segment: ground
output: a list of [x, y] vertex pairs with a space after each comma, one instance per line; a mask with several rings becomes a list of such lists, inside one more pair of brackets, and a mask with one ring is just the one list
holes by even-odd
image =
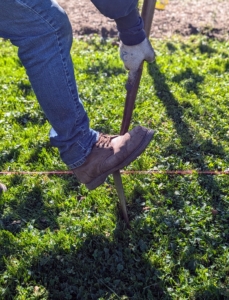
[[[158, 10], [155, 11], [151, 33], [151, 37], [160, 38], [170, 37], [175, 34], [180, 34], [184, 36], [200, 33], [219, 39], [229, 39], [229, 0], [214, 0], [210, 1], [206, 0], [194, 0], [190, 1], [186, 0], [169, 0], [169, 3], [164, 11]], [[100, 14], [93, 4], [88, 0], [58, 0], [58, 2], [65, 10], [68, 14], [73, 28], [74, 35], [79, 37], [83, 35], [96, 33], [104, 37], [114, 37], [118, 35], [114, 21], [107, 18]]]

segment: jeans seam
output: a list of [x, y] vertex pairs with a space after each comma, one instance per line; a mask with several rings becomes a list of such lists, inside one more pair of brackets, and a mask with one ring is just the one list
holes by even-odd
[[68, 168], [71, 169], [77, 168], [78, 167], [82, 165], [86, 160], [88, 155], [91, 153], [92, 147], [90, 148], [85, 149], [81, 144], [81, 142], [80, 144], [78, 140], [77, 144], [83, 149], [84, 149], [85, 152], [83, 158], [82, 158], [74, 163], [70, 164], [68, 164]]
[[84, 158], [72, 164], [69, 164], [68, 166], [69, 170], [70, 168], [71, 170], [81, 166], [82, 165], [83, 165], [86, 160], [86, 157], [84, 157]]
[[[65, 78], [68, 88], [70, 94], [75, 104], [76, 104], [76, 101], [75, 96], [71, 89], [71, 85], [69, 81], [69, 77], [66, 71], [66, 65], [64, 61], [64, 59], [61, 52], [60, 38], [58, 34], [58, 32], [50, 23], [50, 22], [43, 17], [42, 17], [40, 13], [30, 7], [25, 3], [24, 3], [20, 0], [16, 0], [17, 2], [31, 11], [41, 18], [46, 24], [50, 26], [50, 27], [54, 32], [56, 39], [58, 47], [59, 53], [61, 60], [63, 68], [64, 74], [65, 74]], [[79, 109], [79, 107], [75, 107], [78, 109]], [[78, 114], [79, 116], [79, 111]]]
[[88, 155], [90, 154], [91, 150], [92, 149], [88, 149], [88, 151], [83, 155], [85, 156], [76, 162], [68, 165], [68, 166], [69, 169], [73, 169], [78, 167], [82, 165], [83, 165], [83, 164], [86, 160]]
[[50, 23], [50, 22], [43, 17], [42, 17], [40, 13], [30, 7], [26, 4], [19, 0], [15, 0], [23, 6], [25, 7], [34, 13], [38, 16], [47, 24], [51, 27], [55, 34], [58, 47], [60, 56], [61, 58], [62, 63], [66, 80], [69, 90], [70, 93], [75, 103], [75, 98], [71, 90], [70, 84], [69, 83], [68, 76], [66, 70], [66, 68], [63, 57], [61, 53], [61, 49], [60, 45], [59, 36], [56, 29]]
[[30, 7], [26, 4], [19, 0], [16, 0], [17, 2], [28, 9], [34, 13], [38, 16], [47, 24], [55, 31], [55, 28], [47, 21], [49, 20], [47, 20], [41, 16], [42, 15], [35, 10]]
[[64, 72], [66, 81], [70, 94], [71, 95], [73, 100], [74, 100], [74, 103], [76, 103], [74, 95], [72, 92], [71, 87], [71, 85], [69, 81], [69, 77], [66, 71], [66, 65], [64, 61], [64, 59], [61, 52], [60, 40], [59, 37], [58, 32], [55, 32], [56, 37], [59, 50], [59, 55], [60, 53], [61, 60], [63, 67]]

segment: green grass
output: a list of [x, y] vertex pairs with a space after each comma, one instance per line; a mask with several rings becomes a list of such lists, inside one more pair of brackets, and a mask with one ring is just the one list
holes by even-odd
[[[164, 174], [134, 175], [122, 175], [131, 223], [131, 230], [126, 229], [119, 215], [118, 200], [111, 175], [105, 184], [94, 191], [89, 191], [70, 175], [57, 176], [37, 175], [1, 175], [0, 180], [7, 185], [8, 191], [0, 196], [0, 299], [142, 299], [229, 299], [229, 176], [195, 175], [173, 176]], [[177, 37], [169, 41], [152, 41], [157, 54], [156, 62], [145, 67], [130, 128], [141, 123], [156, 130], [155, 138], [144, 154], [129, 166], [127, 170], [227, 170], [229, 161], [229, 125], [228, 121], [229, 105], [229, 43], [209, 40], [199, 35], [183, 41]], [[50, 127], [36, 100], [24, 70], [17, 56], [15, 48], [5, 41], [0, 42], [0, 139], [0, 166], [2, 171], [32, 171], [65, 170], [64, 164], [60, 161], [57, 150], [50, 147], [48, 136]], [[127, 75], [118, 56], [118, 48], [109, 41], [101, 40], [97, 37], [92, 37], [88, 41], [75, 41], [72, 53], [80, 96], [90, 117], [92, 128], [110, 133], [118, 133], [120, 128], [126, 91], [124, 87]], [[218, 214], [212, 215], [212, 209], [216, 209]]]

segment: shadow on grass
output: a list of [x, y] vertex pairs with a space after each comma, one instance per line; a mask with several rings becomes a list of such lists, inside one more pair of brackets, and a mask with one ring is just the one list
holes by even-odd
[[178, 75], [173, 77], [172, 81], [178, 83], [182, 83], [180, 82], [185, 81], [184, 87], [187, 91], [188, 93], [193, 92], [197, 95], [199, 94], [199, 86], [198, 88], [199, 83], [203, 82], [204, 81], [204, 77], [194, 73], [193, 72], [191, 68], [187, 68], [186, 70]]
[[[53, 236], [50, 246], [44, 248], [31, 258], [31, 252], [23, 250], [24, 245], [17, 242], [17, 233], [9, 227], [3, 229], [0, 236], [0, 241], [3, 246], [0, 250], [0, 272], [3, 273], [6, 269], [5, 263], [10, 261], [10, 256], [20, 257], [20, 253], [23, 253], [23, 261], [28, 261], [27, 266], [23, 263], [17, 268], [17, 280], [9, 275], [7, 278], [7, 287], [4, 293], [4, 299], [12, 299], [16, 296], [18, 284], [27, 284], [45, 287], [47, 299], [120, 299], [125, 296], [125, 299], [165, 299], [172, 299], [167, 293], [160, 277], [163, 274], [144, 256], [151, 246], [153, 238], [152, 229], [144, 225], [141, 230], [142, 234], [139, 240], [139, 232], [124, 230], [124, 224], [119, 221], [111, 239], [101, 235], [91, 234], [91, 230], [82, 229], [82, 232], [75, 232], [76, 239], [73, 238], [71, 245], [66, 246], [64, 242], [64, 236], [56, 238]], [[30, 207], [26, 201], [30, 201], [36, 196], [38, 204], [34, 207], [34, 211], [29, 213], [31, 218], [38, 218], [42, 215], [43, 207], [41, 202], [37, 198], [42, 198], [40, 188], [35, 188], [27, 196], [18, 207], [15, 207], [14, 213], [18, 214], [22, 217], [26, 209], [25, 204]], [[58, 229], [56, 229], [52, 235], [58, 235]], [[54, 219], [51, 223], [55, 223]]]
[[[46, 194], [50, 192], [48, 185], [43, 185], [38, 181], [35, 185], [33, 182], [32, 186], [24, 180], [25, 175], [12, 175], [8, 184], [8, 190], [5, 194], [12, 192], [11, 193], [11, 197], [7, 201], [7, 210], [5, 207], [4, 202], [4, 193], [0, 193], [0, 217], [1, 225], [0, 229], [8, 231], [15, 234], [28, 227], [28, 223], [32, 223], [33, 227], [39, 230], [44, 230], [48, 228], [51, 231], [59, 229], [59, 225], [57, 221], [57, 217], [60, 211], [52, 198], [52, 194], [47, 198]], [[62, 179], [62, 184], [61, 186], [64, 194], [78, 189], [79, 184], [73, 175], [62, 175], [57, 177]], [[11, 187], [16, 191], [9, 191]], [[2, 215], [5, 209], [7, 212]], [[52, 204], [48, 204], [50, 200]]]
[[[58, 224], [56, 220], [56, 216], [59, 210], [46, 207], [44, 201], [44, 195], [47, 191], [43, 191], [42, 185], [34, 185], [28, 189], [24, 190], [23, 177], [18, 175], [14, 175], [11, 179], [9, 186], [12, 186], [16, 191], [11, 198], [7, 203], [8, 207], [8, 212], [2, 217], [1, 215], [1, 221], [2, 229], [10, 232], [14, 234], [19, 233], [23, 228], [28, 226], [28, 223], [31, 223], [36, 229], [42, 230], [48, 228], [51, 230], [55, 230], [59, 228]], [[0, 212], [2, 216], [2, 214], [5, 206], [1, 206]]]
[[30, 123], [34, 125], [41, 125], [41, 126], [45, 124], [47, 120], [44, 114], [37, 113], [37, 114], [32, 113], [28, 112], [27, 112], [15, 118], [16, 122], [24, 126], [28, 123]]
[[[54, 156], [55, 154], [54, 152], [55, 150], [51, 145], [49, 141], [38, 141], [34, 138], [30, 143], [28, 146], [29, 152], [27, 155], [27, 159], [26, 163], [34, 163], [42, 160], [41, 154], [44, 148], [51, 156], [52, 152]], [[24, 154], [25, 148], [24, 150], [23, 145], [19, 144], [20, 145], [15, 145], [8, 149], [3, 150], [0, 156], [0, 170], [5, 171], [7, 171], [5, 165], [6, 164], [10, 162], [13, 162], [18, 161], [19, 157]]]
[[[58, 221], [59, 212], [51, 208], [45, 208], [43, 198], [45, 192], [40, 185], [36, 185], [23, 195], [20, 191], [15, 195], [15, 203], [11, 203], [14, 215], [25, 219], [26, 223], [35, 219], [34, 226], [41, 232], [35, 235], [41, 239], [41, 246], [28, 242], [34, 250], [37, 246], [37, 252], [32, 251], [32, 258], [27, 246], [18, 240], [18, 232], [24, 228], [19, 224], [5, 223], [6, 219], [1, 223], [0, 240], [0, 273], [7, 272], [6, 261], [9, 265], [13, 257], [19, 258], [23, 254], [23, 261], [17, 268], [16, 281], [14, 272], [7, 275], [7, 288], [4, 295], [4, 299], [13, 299], [18, 293], [16, 289], [20, 286], [36, 286], [42, 292], [41, 287], [45, 287], [44, 294], [40, 294], [40, 299], [123, 299], [168, 300], [172, 299], [166, 289], [166, 283], [168, 289], [168, 274], [165, 276], [159, 261], [149, 261], [154, 251], [161, 251], [158, 247], [160, 239], [165, 235], [168, 242], [168, 246], [173, 264], [170, 275], [179, 273], [180, 268], [185, 268], [191, 272], [195, 272], [195, 265], [199, 264], [197, 255], [200, 251], [197, 244], [191, 245], [186, 250], [185, 259], [181, 261], [174, 241], [176, 236], [184, 229], [175, 224], [174, 219], [168, 217], [166, 212], [159, 216], [157, 211], [147, 213], [147, 218], [157, 219], [161, 226], [159, 234], [155, 226], [147, 224], [143, 205], [144, 197], [140, 198], [141, 194], [140, 187], [136, 186], [133, 192], [133, 201], [129, 204], [128, 209], [132, 222], [132, 230], [126, 230], [122, 221], [118, 220], [116, 229], [108, 235], [92, 234], [92, 228], [82, 228], [73, 232], [66, 240], [65, 231], [59, 230]], [[198, 291], [198, 299], [220, 299], [221, 292], [220, 288], [208, 287], [208, 290]], [[66, 185], [63, 189], [77, 189], [75, 180], [65, 176]], [[48, 232], [53, 231], [50, 235], [50, 243], [42, 246], [42, 237], [45, 233], [43, 229], [48, 229]], [[14, 176], [10, 185], [24, 186], [21, 177]], [[209, 248], [215, 247], [209, 239]], [[48, 219], [46, 224], [39, 221], [43, 219]], [[18, 226], [15, 231], [11, 226]], [[219, 240], [215, 239], [215, 243], [219, 244]], [[162, 254], [167, 251], [165, 246]], [[176, 283], [180, 286], [179, 279]], [[162, 180], [160, 176], [158, 182]], [[163, 275], [167, 283], [164, 282]]]
[[[148, 65], [148, 69], [149, 73], [153, 80], [153, 84], [155, 88], [157, 95], [160, 100], [164, 105], [167, 112], [168, 117], [173, 121], [174, 127], [176, 131], [180, 138], [182, 147], [179, 150], [172, 145], [168, 148], [165, 154], [166, 156], [171, 155], [181, 156], [182, 160], [185, 162], [192, 162], [197, 169], [202, 170], [208, 170], [207, 164], [205, 162], [205, 155], [209, 155], [217, 153], [218, 157], [225, 157], [225, 153], [223, 147], [219, 144], [215, 145], [210, 141], [199, 140], [195, 138], [195, 133], [190, 129], [188, 124], [184, 121], [183, 117], [184, 113], [184, 109], [173, 95], [170, 88], [167, 84], [165, 75], [160, 72], [159, 66], [156, 63]], [[211, 197], [213, 206], [219, 204], [219, 198], [221, 191], [217, 183], [214, 179], [214, 176], [210, 176], [200, 175], [199, 180], [200, 185], [206, 190]], [[193, 79], [197, 78], [199, 82], [204, 79], [195, 74]], [[187, 70], [187, 74], [185, 74], [186, 78], [188, 74], [192, 74], [192, 70]], [[193, 86], [195, 91], [198, 93], [198, 90], [195, 83]], [[180, 81], [182, 74], [181, 76], [177, 76], [176, 80]]]
[[[33, 94], [33, 88], [32, 90], [31, 84], [26, 82], [26, 83], [22, 81], [19, 81], [17, 85], [18, 89], [22, 91], [24, 96], [26, 97], [27, 96], [31, 94], [32, 92]], [[21, 65], [21, 62], [20, 63]]]
[[[31, 148], [30, 154], [29, 154], [27, 159], [27, 163], [33, 163], [37, 162], [42, 159], [42, 155], [41, 155], [44, 148], [48, 153], [55, 155], [54, 150], [54, 149], [51, 145], [49, 141], [50, 140], [42, 142], [31, 141], [31, 143], [29, 147]], [[35, 146], [34, 143], [34, 142], [36, 142]]]
[[3, 170], [3, 167], [5, 163], [10, 161], [13, 160], [17, 160], [20, 155], [21, 150], [20, 146], [17, 145], [12, 148], [2, 151], [0, 158], [0, 169]]
[[[17, 287], [25, 284], [45, 287], [48, 296], [43, 295], [45, 299], [121, 299], [124, 295], [126, 299], [171, 299], [167, 293], [162, 280], [159, 277], [163, 274], [149, 260], [145, 255], [152, 245], [153, 239], [153, 228], [143, 225], [139, 235], [139, 230], [132, 230], [125, 230], [125, 226], [121, 220], [118, 221], [116, 229], [109, 237], [98, 234], [92, 234], [90, 229], [82, 228], [80, 232], [76, 231], [72, 236], [72, 243], [65, 245], [65, 234], [60, 232], [57, 219], [59, 212], [45, 206], [43, 198], [45, 191], [38, 183], [28, 190], [23, 188], [23, 178], [19, 176], [13, 176], [10, 185], [19, 191], [13, 195], [15, 199], [11, 199], [10, 207], [12, 212], [0, 220], [0, 245], [0, 273], [7, 272], [6, 264], [10, 262], [13, 256], [19, 259], [23, 252], [23, 262], [17, 268], [17, 281], [12, 274], [7, 277], [7, 287], [4, 293], [4, 299], [13, 299], [17, 294]], [[36, 229], [41, 230], [38, 236], [43, 237], [45, 228], [53, 232], [49, 246], [37, 246], [38, 252], [31, 257], [31, 252], [23, 248], [27, 245], [18, 241], [18, 235], [26, 226], [28, 229], [28, 223], [32, 223]], [[135, 202], [131, 208], [132, 215], [140, 216], [142, 212], [141, 202]], [[66, 176], [66, 185], [63, 189], [76, 189], [75, 179], [69, 181], [69, 176]], [[37, 247], [31, 244], [32, 249]]]
[[225, 291], [213, 285], [210, 285], [207, 289], [203, 289], [203, 291], [199, 292], [194, 295], [194, 299], [197, 300], [225, 300], [229, 299], [229, 292], [225, 292]]
[[122, 230], [117, 229], [112, 242], [104, 236], [96, 235], [89, 235], [80, 248], [76, 247], [67, 252], [57, 248], [50, 252], [44, 253], [35, 260], [31, 268], [33, 279], [48, 288], [50, 299], [119, 299], [123, 296], [133, 299], [171, 299], [166, 294], [162, 283], [159, 278], [160, 272], [153, 267], [144, 257], [144, 253], [147, 249], [147, 245], [143, 240], [137, 241], [133, 235]]

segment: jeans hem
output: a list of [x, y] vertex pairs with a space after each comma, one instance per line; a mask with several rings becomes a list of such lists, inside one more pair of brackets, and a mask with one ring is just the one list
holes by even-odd
[[[85, 156], [83, 158], [72, 164], [67, 164], [68, 168], [71, 170], [81, 166], [86, 160], [88, 155], [90, 154], [93, 146], [87, 151], [87, 152]], [[98, 140], [99, 134], [100, 133], [96, 132], [96, 137], [95, 144]], [[94, 143], [93, 144], [94, 146]]]
[[81, 166], [86, 160], [86, 157], [72, 164], [68, 165], [67, 165], [70, 170], [74, 169]]

